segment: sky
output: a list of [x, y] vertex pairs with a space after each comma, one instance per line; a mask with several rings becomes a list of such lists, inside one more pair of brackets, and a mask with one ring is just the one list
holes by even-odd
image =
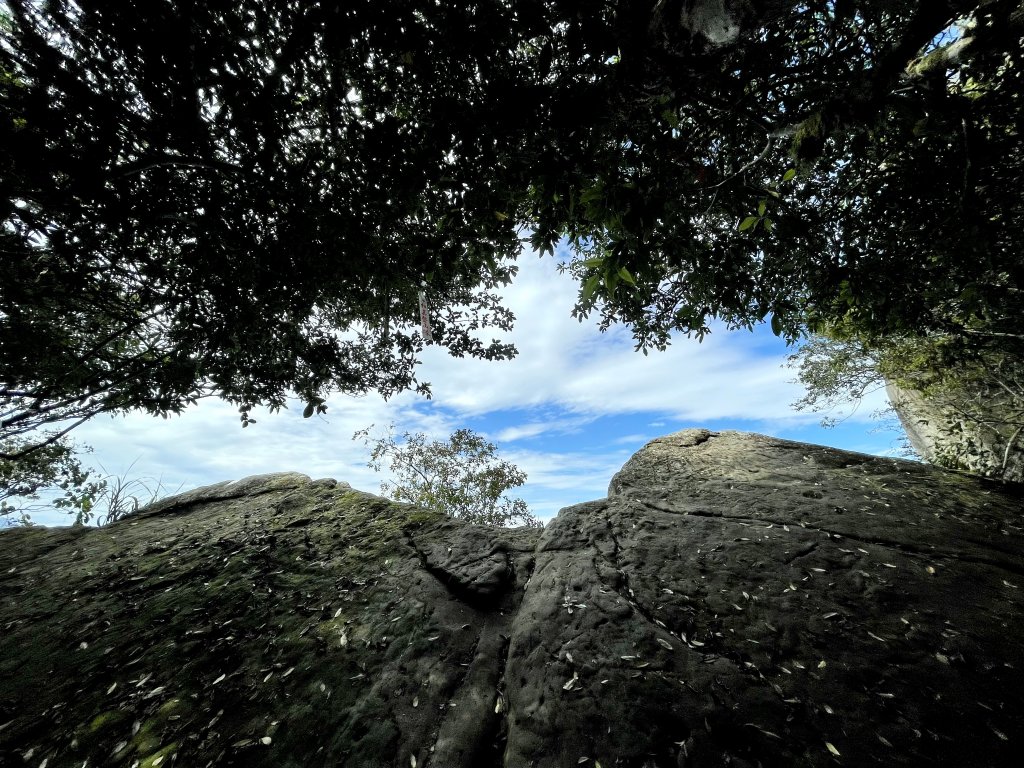
[[[790, 405], [804, 393], [784, 361], [794, 351], [763, 326], [753, 332], [716, 329], [701, 342], [679, 336], [665, 352], [636, 353], [628, 328], [618, 326], [602, 334], [593, 320], [581, 323], [570, 316], [577, 288], [570, 276], [557, 274], [557, 260], [524, 253], [516, 280], [504, 290], [506, 304], [517, 314], [515, 329], [504, 336], [518, 347], [518, 356], [510, 361], [456, 360], [437, 347], [425, 348], [418, 376], [431, 384], [432, 400], [409, 392], [385, 401], [377, 395], [331, 397], [326, 415], [302, 419], [302, 402], [276, 413], [254, 411], [255, 424], [242, 429], [234, 406], [208, 399], [179, 416], [164, 420], [141, 414], [96, 418], [74, 431], [73, 439], [94, 449], [85, 461], [105, 473], [139, 481], [164, 495], [255, 474], [296, 470], [313, 478], [331, 477], [376, 494], [384, 477], [366, 467], [368, 449], [352, 434], [373, 424], [376, 432], [393, 423], [398, 432], [422, 432], [434, 439], [445, 439], [457, 428], [470, 428], [497, 444], [499, 455], [527, 473], [528, 483], [511, 493], [525, 500], [538, 517], [549, 520], [561, 507], [604, 497], [612, 475], [650, 439], [690, 427], [742, 430], [880, 455], [897, 455], [899, 434], [880, 430], [870, 413], [886, 405], [884, 393], [874, 393], [836, 428], [821, 428], [822, 415], [797, 412]], [[71, 522], [62, 512], [33, 513], [34, 522], [51, 525]]]

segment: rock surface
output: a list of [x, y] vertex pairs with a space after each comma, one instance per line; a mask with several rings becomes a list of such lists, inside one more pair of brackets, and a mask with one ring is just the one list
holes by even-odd
[[689, 430], [650, 442], [613, 478], [607, 499], [566, 508], [543, 530], [475, 527], [353, 490], [344, 484], [287, 473], [222, 484], [168, 499], [103, 529], [18, 529], [0, 532], [0, 765], [56, 766], [435, 766], [439, 768], [592, 766], [648, 768], [728, 766], [1005, 766], [1018, 764], [1024, 740], [1024, 538], [1021, 489], [920, 465], [750, 435]]

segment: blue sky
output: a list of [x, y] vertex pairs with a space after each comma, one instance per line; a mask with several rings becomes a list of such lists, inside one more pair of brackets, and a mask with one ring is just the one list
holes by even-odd
[[[508, 337], [520, 350], [515, 361], [493, 362], [450, 358], [439, 348], [426, 348], [419, 376], [432, 384], [432, 401], [407, 392], [387, 402], [373, 395], [363, 397], [333, 396], [326, 416], [301, 419], [302, 404], [276, 414], [256, 412], [257, 423], [243, 430], [234, 407], [210, 400], [166, 421], [139, 414], [94, 420], [75, 431], [74, 439], [95, 448], [88, 461], [113, 474], [139, 478], [172, 492], [264, 472], [291, 471], [348, 481], [356, 488], [377, 493], [382, 478], [366, 467], [366, 448], [351, 438], [355, 431], [374, 424], [446, 438], [456, 428], [469, 427], [497, 443], [501, 456], [517, 464], [530, 478], [518, 493], [545, 520], [566, 505], [603, 497], [612, 474], [649, 439], [692, 426], [750, 431], [875, 454], [896, 454], [898, 434], [878, 431], [869, 414], [886, 403], [883, 393], [875, 393], [836, 429], [821, 429], [819, 415], [795, 412], [789, 405], [803, 394], [784, 362], [791, 350], [764, 326], [752, 333], [716, 330], [701, 343], [681, 337], [665, 352], [635, 353], [628, 328], [614, 328], [602, 335], [591, 322], [580, 323], [570, 317], [577, 287], [568, 275], [558, 275], [555, 259], [523, 254], [517, 279], [504, 293], [518, 320]], [[34, 514], [38, 523], [67, 524], [66, 516]]]

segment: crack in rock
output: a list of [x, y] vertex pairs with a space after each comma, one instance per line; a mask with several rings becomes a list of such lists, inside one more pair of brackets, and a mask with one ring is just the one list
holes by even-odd
[[[918, 548], [905, 541], [877, 536], [865, 537], [845, 531], [841, 532], [807, 524], [806, 520], [795, 522], [791, 520], [765, 516], [757, 517], [729, 514], [725, 512], [673, 508], [654, 502], [638, 499], [631, 500], [653, 511], [675, 515], [724, 520], [741, 523], [756, 524], [766, 523], [819, 533], [830, 539], [837, 540], [845, 539], [859, 544], [879, 546], [900, 551], [902, 554], [931, 558], [939, 557], [965, 563], [984, 565], [1008, 571], [1017, 575], [1024, 576], [1024, 563], [1019, 565], [1012, 560], [1006, 560], [982, 557], [963, 553], [950, 548], [935, 547], [926, 549]], [[802, 555], [798, 554], [793, 559]]]

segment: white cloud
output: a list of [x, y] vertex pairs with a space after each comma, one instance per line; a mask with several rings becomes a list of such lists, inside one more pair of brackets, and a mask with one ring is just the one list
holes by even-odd
[[506, 426], [488, 437], [499, 443], [504, 443], [536, 438], [542, 435], [561, 435], [578, 434], [597, 419], [598, 414], [565, 416], [563, 415], [541, 414], [525, 423]]
[[420, 376], [431, 383], [436, 402], [469, 415], [505, 409], [556, 405], [577, 414], [657, 412], [676, 419], [699, 421], [727, 418], [761, 419], [793, 417], [788, 405], [803, 393], [792, 383], [793, 373], [781, 367], [784, 355], [779, 344], [772, 355], [764, 358], [766, 342], [753, 334], [718, 330], [701, 343], [681, 337], [665, 352], [637, 353], [627, 328], [614, 327], [602, 335], [591, 320], [580, 324], [569, 316], [575, 298], [576, 284], [567, 276], [558, 274], [553, 260], [539, 260], [525, 256], [517, 280], [506, 292], [506, 303], [517, 313], [516, 327], [508, 338], [516, 344], [520, 355], [512, 361], [451, 360], [439, 349], [426, 349]]
[[524, 498], [536, 515], [544, 519], [552, 517], [560, 508], [581, 502], [604, 498], [610, 480], [633, 452], [618, 449], [589, 453], [581, 451], [563, 452], [528, 451], [516, 450], [506, 451], [504, 456], [526, 472], [529, 478], [528, 484], [520, 489], [513, 489], [510, 494]]
[[613, 442], [616, 444], [625, 445], [644, 445], [657, 435], [630, 434], [616, 438]]

